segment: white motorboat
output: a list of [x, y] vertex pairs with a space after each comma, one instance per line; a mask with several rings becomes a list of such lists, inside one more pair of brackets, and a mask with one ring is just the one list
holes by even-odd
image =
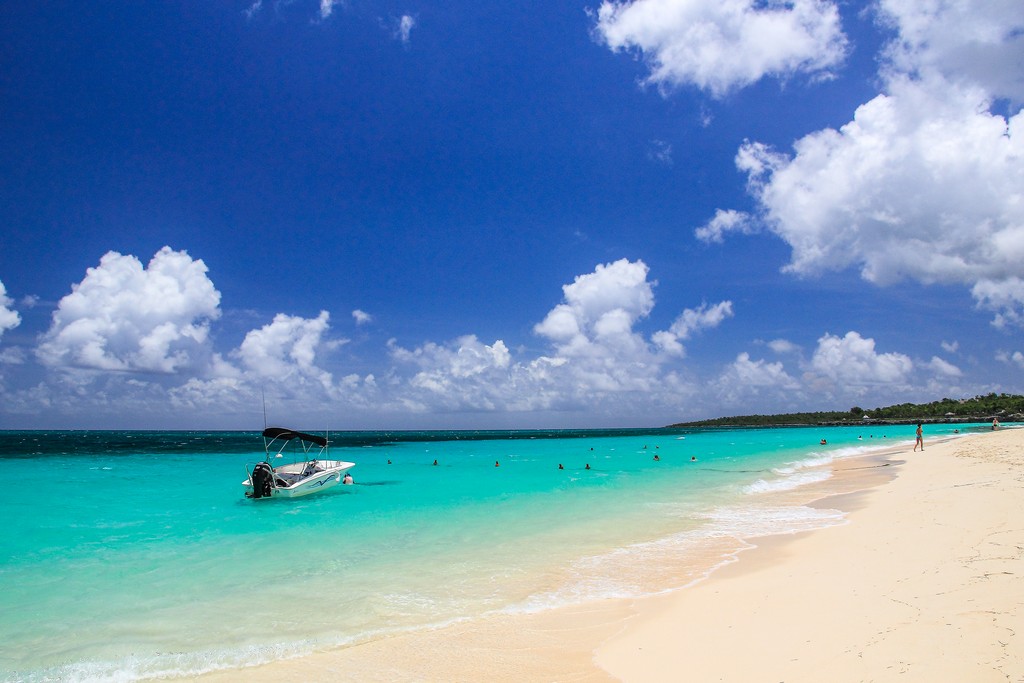
[[[278, 427], [270, 427], [263, 431], [266, 459], [253, 465], [246, 465], [247, 478], [243, 483], [246, 497], [254, 499], [271, 498], [291, 498], [303, 496], [326, 490], [340, 483], [348, 470], [356, 465], [352, 462], [328, 459], [328, 440], [323, 437]], [[286, 458], [285, 450], [293, 453], [292, 462], [274, 466], [271, 461]]]

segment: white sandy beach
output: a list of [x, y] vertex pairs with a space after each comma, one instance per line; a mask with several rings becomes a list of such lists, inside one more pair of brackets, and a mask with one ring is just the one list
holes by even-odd
[[848, 524], [801, 534], [755, 539], [757, 548], [740, 553], [737, 560], [690, 587], [635, 601], [613, 600], [539, 614], [482, 619], [437, 630], [407, 634], [256, 668], [207, 675], [202, 680], [293, 681], [328, 680], [379, 681], [720, 681], [812, 682], [877, 681], [1023, 682], [1024, 674], [1024, 430], [1004, 430], [927, 446], [925, 453], [907, 450], [888, 456], [892, 467], [858, 469], [857, 462], [878, 464], [879, 456], [839, 462], [837, 477], [850, 476], [850, 488], [869, 488], [817, 501], [817, 505], [847, 511]]
[[701, 584], [668, 597], [645, 601], [623, 631], [600, 646], [595, 661], [615, 677], [627, 681], [1011, 681], [1024, 681], [1024, 430], [1006, 430], [929, 447], [924, 453], [907, 453], [895, 480], [843, 500], [825, 501], [827, 505], [850, 509], [849, 524], [788, 538], [773, 538]]

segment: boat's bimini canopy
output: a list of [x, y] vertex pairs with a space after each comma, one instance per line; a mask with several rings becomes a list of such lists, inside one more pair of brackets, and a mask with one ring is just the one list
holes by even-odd
[[270, 427], [265, 429], [262, 433], [263, 437], [273, 440], [280, 440], [285, 442], [297, 439], [323, 447], [327, 447], [327, 440], [323, 437], [278, 427]]

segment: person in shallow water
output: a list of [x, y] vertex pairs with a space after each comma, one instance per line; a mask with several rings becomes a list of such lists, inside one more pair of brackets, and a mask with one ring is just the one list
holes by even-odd
[[342, 481], [342, 483], [346, 485], [350, 485], [354, 483], [351, 474], [346, 472]]

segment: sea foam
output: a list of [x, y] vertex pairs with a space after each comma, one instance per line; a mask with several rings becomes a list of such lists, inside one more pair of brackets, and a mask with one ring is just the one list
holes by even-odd
[[682, 588], [704, 579], [716, 569], [735, 560], [739, 552], [755, 546], [748, 541], [764, 536], [804, 532], [845, 523], [845, 514], [839, 510], [814, 508], [806, 506], [758, 506], [742, 505], [720, 507], [697, 516], [705, 521], [698, 528], [580, 558], [570, 564], [562, 585], [552, 590], [542, 591], [502, 611], [510, 613], [530, 613], [598, 600], [642, 597]]

